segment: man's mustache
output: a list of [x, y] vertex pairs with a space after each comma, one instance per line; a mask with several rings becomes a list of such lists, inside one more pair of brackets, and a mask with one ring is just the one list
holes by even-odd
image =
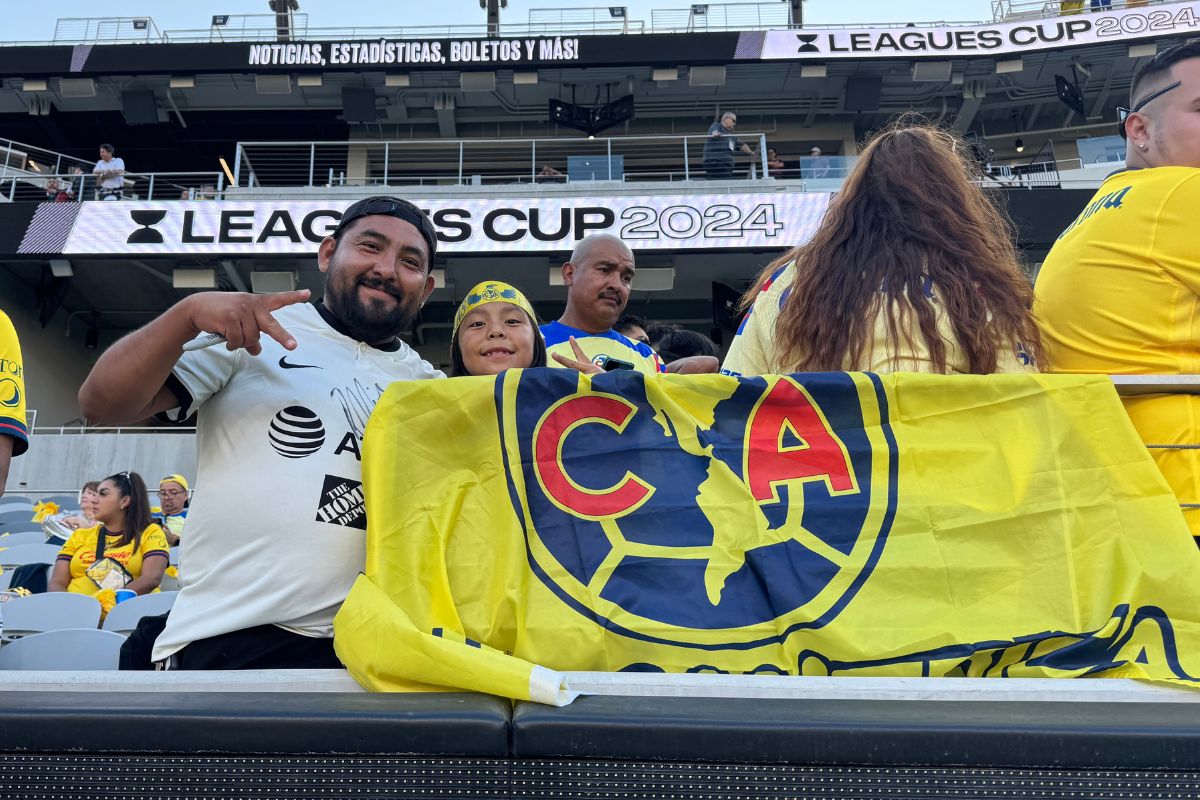
[[364, 277], [359, 279], [359, 284], [376, 290], [385, 292], [391, 295], [398, 300], [404, 300], [403, 292], [391, 284], [379, 278]]

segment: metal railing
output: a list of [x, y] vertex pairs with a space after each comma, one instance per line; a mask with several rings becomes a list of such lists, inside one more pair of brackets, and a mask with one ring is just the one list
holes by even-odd
[[[289, 41], [466, 38], [673, 33], [767, 30], [791, 27], [786, 4], [775, 2], [691, 3], [689, 8], [651, 9], [649, 22], [611, 13], [616, 7], [530, 9], [526, 22], [501, 22], [497, 32], [490, 31], [485, 23], [461, 25], [409, 26], [376, 25], [313, 27], [305, 13], [293, 13], [284, 38]], [[224, 24], [202, 27], [160, 30], [151, 17], [62, 18], [57, 22], [53, 40], [0, 42], [4, 46], [31, 45], [238, 42], [265, 42], [281, 40], [280, 30], [274, 14], [230, 15], [224, 15]], [[805, 29], [885, 28], [975, 25], [989, 22], [984, 20], [940, 20], [916, 22], [881, 22], [865, 24], [804, 24]], [[1034, 16], [1053, 16], [1058, 13], [1057, 1], [993, 0], [993, 21], [1004, 19], [1006, 14], [1022, 14], [1026, 6], [1037, 7]], [[1134, 6], [1139, 0], [1113, 0], [1115, 6]], [[1146, 0], [1151, 5], [1167, 0]]]
[[[90, 163], [86, 172], [49, 173], [9, 170], [0, 176], [0, 199], [11, 202], [66, 202], [98, 199], [96, 178], [90, 173]], [[226, 178], [221, 171], [211, 172], [175, 172], [125, 173], [124, 199], [147, 200], [215, 200], [223, 198]]]
[[[653, 136], [582, 139], [342, 141], [310, 142], [239, 142], [236, 150], [233, 186], [240, 188], [374, 186], [434, 186], [655, 181], [665, 174], [695, 180], [713, 176], [709, 168], [719, 141], [702, 134], [693, 136]], [[732, 177], [757, 179], [772, 177], [765, 158], [766, 136], [761, 133], [738, 134], [737, 139], [757, 148], [755, 156], [738, 155]]]
[[1175, 2], [1179, 0], [992, 0], [993, 22], [1007, 22], [1028, 19], [1037, 19], [1108, 11], [1141, 8]]

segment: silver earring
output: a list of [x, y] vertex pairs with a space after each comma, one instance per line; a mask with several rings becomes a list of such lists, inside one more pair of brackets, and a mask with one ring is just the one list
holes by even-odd
[[1147, 145], [1145, 143], [1140, 143], [1138, 147], [1144, 151], [1145, 149], [1146, 151]]

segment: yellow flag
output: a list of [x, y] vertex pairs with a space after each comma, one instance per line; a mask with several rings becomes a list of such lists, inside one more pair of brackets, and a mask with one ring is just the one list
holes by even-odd
[[356, 679], [371, 690], [458, 688], [546, 702], [567, 700], [558, 671], [646, 671], [849, 676], [1109, 676], [1196, 681], [1200, 674], [1200, 558], [1175, 500], [1103, 377], [1022, 375], [988, 377], [830, 373], [743, 379], [720, 376], [645, 376], [626, 370], [594, 376], [542, 368], [486, 377], [393, 384], [378, 403], [363, 442], [368, 528], [367, 565], [335, 621], [335, 648]]

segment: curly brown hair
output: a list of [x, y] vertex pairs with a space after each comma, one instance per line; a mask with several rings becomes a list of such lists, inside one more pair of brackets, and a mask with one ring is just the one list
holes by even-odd
[[[778, 317], [775, 334], [780, 360], [791, 371], [835, 371], [861, 367], [877, 313], [885, 313], [892, 352], [910, 350], [914, 342], [911, 316], [938, 372], [947, 372], [945, 342], [939, 333], [934, 303], [942, 307], [974, 374], [995, 372], [999, 347], [1020, 343], [1037, 364], [1043, 363], [1041, 340], [1032, 312], [1033, 287], [1018, 265], [1012, 226], [1005, 214], [970, 178], [978, 169], [965, 142], [952, 132], [906, 117], [871, 137], [812, 239], [768, 265], [741, 301], [747, 309], [768, 279], [783, 266], [794, 266], [793, 284]], [[936, 299], [926, 290], [936, 286]]]

